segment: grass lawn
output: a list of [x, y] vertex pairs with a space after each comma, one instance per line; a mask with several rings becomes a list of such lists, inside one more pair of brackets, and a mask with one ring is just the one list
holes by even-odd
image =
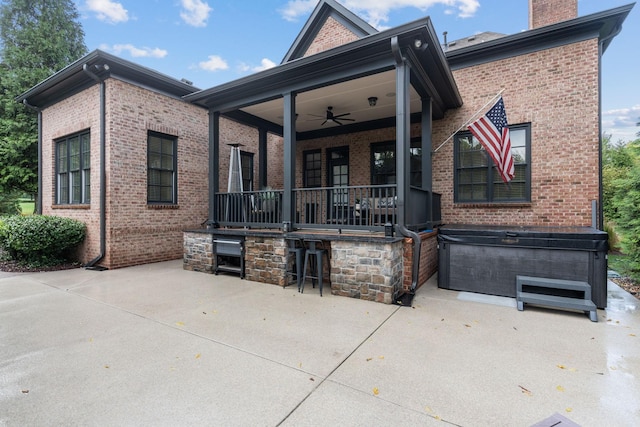
[[20, 205], [22, 213], [22, 215], [29, 215], [33, 214], [35, 206], [35, 202], [29, 200], [21, 199], [20, 201]]

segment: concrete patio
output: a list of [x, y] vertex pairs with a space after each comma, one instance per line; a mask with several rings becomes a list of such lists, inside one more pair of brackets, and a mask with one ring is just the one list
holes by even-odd
[[517, 312], [514, 300], [437, 289], [435, 276], [417, 292], [412, 308], [392, 306], [318, 293], [309, 284], [303, 292], [243, 280], [231, 275], [216, 276], [184, 271], [181, 260], [101, 272], [81, 270], [23, 274], [0, 273], [0, 426], [111, 425], [225, 425], [278, 426], [388, 425], [529, 426], [558, 414], [581, 426], [636, 426], [640, 417], [640, 313], [638, 301], [610, 281], [608, 310], [598, 310], [598, 323], [591, 322], [585, 314], [531, 307]]

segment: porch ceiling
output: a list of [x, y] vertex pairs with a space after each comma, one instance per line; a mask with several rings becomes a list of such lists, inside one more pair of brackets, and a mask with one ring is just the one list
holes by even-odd
[[[356, 124], [392, 117], [396, 115], [396, 88], [395, 71], [391, 70], [300, 93], [296, 97], [296, 112], [298, 116], [296, 123], [296, 132], [304, 132], [335, 127], [340, 127], [335, 122], [329, 121], [323, 124], [328, 106], [332, 106], [334, 115], [350, 113], [346, 118], [355, 120], [346, 122], [345, 125]], [[278, 125], [283, 126], [283, 99], [280, 98], [244, 107], [241, 111]], [[419, 112], [421, 108], [421, 98], [415, 89], [411, 86], [411, 113]], [[377, 97], [376, 106], [369, 106], [369, 97]]]

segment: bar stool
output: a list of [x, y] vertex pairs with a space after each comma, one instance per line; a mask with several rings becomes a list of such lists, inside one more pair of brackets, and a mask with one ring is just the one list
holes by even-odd
[[[295, 278], [298, 286], [298, 291], [300, 292], [304, 271], [300, 271], [303, 264], [303, 257], [305, 252], [305, 248], [302, 239], [293, 237], [286, 237], [287, 245], [286, 272], [286, 278], [283, 287], [288, 286], [290, 278]], [[291, 260], [291, 258], [295, 253], [295, 258]]]
[[[304, 273], [300, 290], [301, 294], [303, 292], [305, 283], [307, 278], [311, 278], [313, 287], [315, 288], [316, 279], [318, 281], [319, 285], [320, 296], [322, 296], [323, 282], [323, 259], [328, 256], [327, 251], [323, 246], [323, 242], [321, 240], [305, 239], [305, 241], [308, 245], [305, 252]], [[308, 266], [311, 274], [307, 275]], [[308, 265], [310, 261], [312, 265]]]

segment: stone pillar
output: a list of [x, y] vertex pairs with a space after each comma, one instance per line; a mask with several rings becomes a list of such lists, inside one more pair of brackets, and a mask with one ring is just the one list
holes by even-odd
[[391, 304], [395, 293], [401, 289], [403, 276], [403, 239], [390, 242], [366, 242], [332, 241], [331, 250], [331, 284], [332, 294]]
[[184, 249], [183, 264], [183, 269], [192, 271], [203, 272], [211, 274], [214, 270], [213, 235], [208, 233], [185, 232], [183, 235], [183, 245]]

